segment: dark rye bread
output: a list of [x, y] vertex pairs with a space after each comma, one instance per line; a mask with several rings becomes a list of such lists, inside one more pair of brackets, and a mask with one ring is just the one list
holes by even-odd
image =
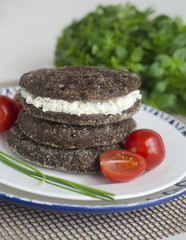
[[97, 67], [89, 66], [66, 66], [61, 68], [53, 69], [41, 69], [34, 71], [29, 72], [23, 75], [20, 80], [20, 86], [26, 89], [27, 91], [35, 96], [46, 97], [53, 99], [61, 99], [69, 101], [82, 100], [80, 101], [100, 100], [104, 100], [116, 97], [124, 96], [135, 90], [139, 88], [140, 84], [139, 78], [134, 74], [126, 70], [120, 69], [113, 69]]
[[48, 120], [56, 122], [69, 124], [82, 125], [100, 125], [112, 123], [120, 121], [125, 120], [132, 117], [135, 113], [139, 111], [141, 104], [141, 100], [136, 101], [134, 105], [130, 108], [126, 110], [123, 111], [121, 115], [120, 114], [116, 114], [112, 115], [112, 114], [107, 115], [101, 114], [97, 114], [87, 115], [83, 114], [80, 116], [74, 114], [70, 114], [58, 112], [50, 112], [52, 111], [43, 112], [40, 108], [36, 108], [34, 105], [28, 104], [27, 104], [25, 99], [23, 98], [19, 92], [18, 91], [17, 98], [18, 102], [23, 106], [24, 110], [28, 112], [31, 115], [37, 118]]
[[136, 126], [135, 122], [132, 118], [122, 121], [110, 124], [104, 125], [94, 126], [86, 125], [82, 126], [76, 125], [70, 125], [54, 122], [39, 119], [33, 117], [26, 112], [22, 110], [19, 114], [18, 119], [18, 124], [21, 130], [29, 137], [35, 141], [41, 144], [48, 145], [53, 147], [62, 148], [72, 149], [79, 148], [85, 148], [111, 145], [119, 143], [124, 143], [127, 136], [133, 131]]
[[16, 123], [7, 132], [7, 142], [10, 148], [21, 157], [26, 160], [30, 162], [43, 167], [52, 168], [64, 171], [75, 173], [95, 173], [100, 171], [99, 162], [99, 157], [101, 153], [107, 150], [112, 149], [117, 149], [122, 147], [116, 143], [116, 145], [101, 147], [83, 149], [71, 150], [60, 149], [47, 146], [39, 144], [35, 142], [22, 133], [20, 129]]

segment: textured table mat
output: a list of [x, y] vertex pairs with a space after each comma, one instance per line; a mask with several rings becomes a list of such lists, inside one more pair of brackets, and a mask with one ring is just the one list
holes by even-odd
[[19, 85], [19, 81], [15, 80], [13, 82], [13, 80], [9, 82], [3, 81], [5, 82], [1, 81], [3, 82], [0, 82], [0, 88], [9, 87], [14, 86], [18, 86]]
[[[82, 214], [59, 213], [29, 208], [3, 201], [0, 201], [0, 239], [10, 240], [17, 239], [41, 240], [44, 239], [60, 239], [64, 240], [69, 239], [84, 239], [88, 240], [97, 239], [107, 239], [111, 240], [120, 239], [135, 240], [140, 239], [159, 239], [177, 234], [177, 235], [186, 231], [186, 195], [181, 196], [168, 202], [155, 206], [142, 209], [119, 213], [101, 214], [98, 215]], [[177, 116], [177, 118], [186, 124], [186, 116]]]
[[60, 239], [64, 240], [69, 239], [84, 239], [88, 240], [99, 239], [107, 239], [111, 240], [120, 239], [134, 240], [139, 239], [160, 239], [164, 237], [181, 233], [186, 231], [185, 213], [186, 211], [186, 195], [178, 197], [174, 200], [152, 207], [128, 212], [99, 215], [91, 215], [59, 213], [30, 209], [5, 202], [0, 202], [0, 239], [6, 239], [10, 240], [15, 239], [36, 239], [40, 240], [45, 239]]

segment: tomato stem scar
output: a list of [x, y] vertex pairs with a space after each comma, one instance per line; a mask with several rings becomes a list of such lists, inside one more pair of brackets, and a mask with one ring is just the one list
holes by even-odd
[[132, 147], [131, 150], [132, 152], [136, 152], [136, 148], [134, 147]]

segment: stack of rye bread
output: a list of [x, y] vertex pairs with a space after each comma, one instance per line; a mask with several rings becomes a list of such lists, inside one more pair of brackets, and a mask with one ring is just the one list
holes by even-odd
[[136, 75], [126, 70], [86, 66], [67, 66], [56, 69], [41, 69], [24, 74], [20, 80], [20, 89], [17, 95], [17, 99], [23, 108], [19, 114], [17, 122], [11, 127], [7, 133], [7, 141], [10, 148], [25, 160], [40, 166], [56, 169], [68, 172], [81, 173], [94, 173], [100, 171], [99, 162], [99, 157], [101, 153], [108, 150], [122, 148], [129, 133], [136, 128], [136, 123], [131, 117], [139, 110], [141, 103], [141, 96], [139, 91], [140, 81]]

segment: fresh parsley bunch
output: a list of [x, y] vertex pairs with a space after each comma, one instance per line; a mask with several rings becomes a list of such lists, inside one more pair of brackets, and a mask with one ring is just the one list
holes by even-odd
[[79, 21], [75, 21], [64, 29], [60, 37], [58, 38], [55, 55], [55, 66], [58, 67], [65, 65], [89, 65], [116, 68], [124, 68], [136, 73], [141, 78], [142, 84], [141, 89], [143, 96], [143, 102], [167, 112], [186, 114], [186, 27], [179, 16], [173, 19], [165, 15], [154, 16], [154, 12], [151, 8], [144, 11], [138, 10], [135, 6], [128, 4], [124, 6], [120, 5], [110, 6], [98, 6], [94, 12], [91, 12]]

